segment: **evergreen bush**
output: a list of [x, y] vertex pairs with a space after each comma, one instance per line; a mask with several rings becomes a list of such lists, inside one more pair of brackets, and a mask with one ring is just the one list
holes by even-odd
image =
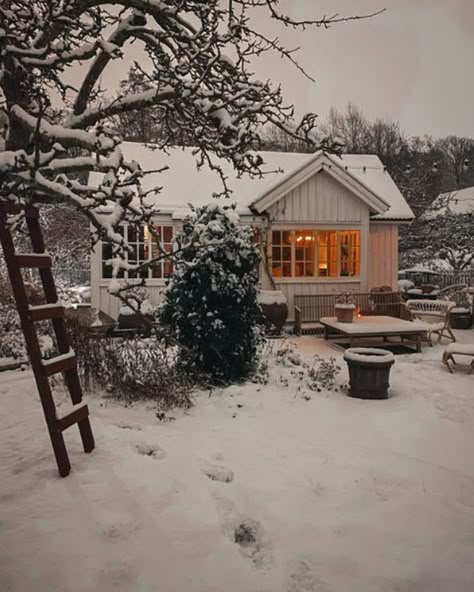
[[260, 258], [258, 246], [253, 242], [253, 228], [240, 224], [234, 206], [226, 207], [211, 204], [200, 208], [192, 208], [192, 213], [185, 219], [181, 233], [176, 238], [177, 246], [175, 250], [173, 274], [165, 291], [158, 315], [160, 323], [167, 328], [179, 343], [193, 351], [202, 369], [215, 384], [224, 384], [247, 377], [254, 367], [259, 343], [262, 338], [262, 313], [257, 301], [258, 266]]

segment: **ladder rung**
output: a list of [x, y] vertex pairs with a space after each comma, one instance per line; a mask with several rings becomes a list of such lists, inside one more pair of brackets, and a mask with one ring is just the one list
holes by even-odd
[[48, 304], [32, 306], [29, 306], [29, 312], [31, 320], [34, 321], [50, 320], [59, 318], [63, 318], [65, 310], [61, 304], [56, 303], [52, 304]]
[[72, 350], [65, 354], [60, 355], [48, 360], [43, 360], [42, 363], [48, 376], [62, 372], [76, 367], [76, 360], [74, 352]]
[[89, 415], [89, 411], [87, 406], [85, 402], [83, 402], [78, 404], [74, 410], [68, 414], [58, 419], [58, 425], [61, 431], [63, 431], [70, 427], [70, 426], [80, 422], [87, 418]]
[[33, 253], [29, 254], [19, 254], [15, 255], [16, 262], [20, 268], [51, 268], [51, 257], [48, 255], [43, 253], [41, 254], [36, 254]]

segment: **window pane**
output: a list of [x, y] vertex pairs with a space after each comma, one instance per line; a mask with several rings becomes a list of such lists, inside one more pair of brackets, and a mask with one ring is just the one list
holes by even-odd
[[286, 277], [291, 277], [291, 263], [283, 263], [282, 270], [283, 268], [283, 276]]
[[282, 275], [282, 268], [280, 263], [278, 262], [273, 262], [272, 265], [272, 276], [275, 277], [281, 277]]
[[282, 259], [285, 261], [290, 261], [291, 263], [291, 247], [283, 247], [282, 250]]
[[272, 234], [272, 244], [275, 245], [281, 245], [281, 231], [273, 231]]
[[283, 244], [291, 246], [291, 231], [283, 231]]
[[172, 275], [173, 269], [173, 264], [171, 260], [166, 260], [164, 263], [164, 277], [169, 277]]
[[275, 262], [279, 261], [281, 256], [281, 251], [280, 247], [272, 247], [272, 260]]
[[166, 243], [172, 242], [173, 230], [172, 226], [164, 226], [163, 229], [163, 241]]
[[128, 243], [135, 242], [138, 240], [138, 235], [136, 227], [130, 226], [128, 228]]
[[161, 262], [157, 262], [151, 269], [152, 274], [152, 278], [156, 278], [160, 279], [163, 277], [162, 270], [162, 264]]
[[112, 277], [112, 267], [103, 263], [102, 266], [102, 277], [107, 279]]

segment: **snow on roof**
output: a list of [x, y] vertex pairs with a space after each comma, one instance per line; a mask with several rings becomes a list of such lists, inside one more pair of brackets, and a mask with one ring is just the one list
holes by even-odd
[[344, 168], [347, 166], [347, 171], [360, 182], [380, 197], [390, 205], [389, 210], [385, 213], [373, 216], [372, 219], [381, 220], [412, 220], [414, 215], [411, 209], [389, 173], [384, 169], [384, 165], [377, 155], [366, 155], [346, 154], [341, 157], [330, 155], [331, 160], [341, 163]]
[[426, 219], [431, 219], [447, 212], [448, 210], [455, 214], [461, 214], [474, 213], [474, 185], [463, 189], [440, 194], [434, 201], [431, 208], [425, 215]]
[[[228, 179], [227, 183], [232, 192], [230, 200], [223, 197], [213, 200], [213, 194], [222, 191], [222, 183], [217, 173], [211, 170], [205, 165], [198, 170], [192, 148], [170, 148], [167, 153], [148, 144], [125, 142], [121, 145], [125, 160], [136, 160], [144, 171], [160, 169], [164, 166], [170, 167], [164, 172], [147, 174], [142, 181], [143, 190], [147, 191], [157, 187], [162, 187], [162, 191], [155, 196], [154, 201], [161, 211], [171, 213], [177, 218], [183, 216], [189, 211], [188, 204], [201, 206], [213, 201], [223, 205], [236, 203], [239, 215], [252, 215], [251, 205], [255, 198], [277, 182], [291, 176], [295, 171], [314, 159], [314, 154], [273, 152], [259, 152], [263, 160], [262, 171], [269, 172], [261, 177], [238, 176], [230, 163], [213, 157], [212, 160], [221, 167]], [[375, 216], [376, 219], [413, 219], [413, 214], [389, 174], [384, 172], [382, 163], [375, 155], [345, 155], [341, 158], [334, 156], [329, 157], [337, 164], [349, 166], [348, 171], [351, 175], [390, 205], [390, 209], [383, 214]], [[99, 184], [103, 173], [92, 172], [89, 179], [90, 184]]]

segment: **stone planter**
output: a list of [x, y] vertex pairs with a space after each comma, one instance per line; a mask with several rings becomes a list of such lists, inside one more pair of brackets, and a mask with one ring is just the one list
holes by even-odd
[[257, 295], [257, 300], [263, 312], [266, 331], [270, 335], [280, 335], [288, 316], [288, 307], [285, 296], [282, 291], [276, 290], [260, 290]]
[[348, 323], [352, 323], [355, 312], [356, 306], [350, 303], [337, 303], [335, 306], [335, 311], [337, 322]]
[[470, 310], [466, 309], [458, 308], [460, 309], [453, 309], [449, 314], [450, 327], [453, 329], [460, 330], [470, 329], [472, 325], [472, 315]]
[[393, 353], [387, 350], [370, 348], [349, 348], [344, 354], [344, 359], [348, 365], [350, 384], [350, 391], [349, 396], [364, 399], [388, 399], [389, 377], [391, 368], [395, 361]]

